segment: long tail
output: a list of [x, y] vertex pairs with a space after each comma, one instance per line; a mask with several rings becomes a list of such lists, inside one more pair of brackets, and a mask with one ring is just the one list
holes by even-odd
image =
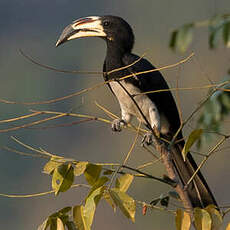
[[[198, 172], [192, 181], [188, 186], [187, 189], [188, 195], [189, 197], [193, 207], [199, 207], [204, 208], [209, 205], [213, 203], [217, 207], [217, 203], [206, 181], [203, 176], [199, 170]], [[173, 156], [173, 163], [175, 164], [175, 168], [183, 184], [186, 185], [190, 178], [191, 178], [198, 167], [191, 154], [189, 152], [187, 155], [186, 161], [184, 161], [181, 152], [183, 147], [183, 143], [181, 143], [173, 146], [172, 150]]]

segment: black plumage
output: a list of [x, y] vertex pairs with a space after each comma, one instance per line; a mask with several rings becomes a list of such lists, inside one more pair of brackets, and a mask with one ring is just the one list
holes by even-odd
[[[140, 59], [139, 56], [132, 54], [132, 50], [134, 43], [134, 35], [132, 30], [128, 23], [120, 17], [114, 16], [106, 16], [98, 17], [94, 16], [77, 20], [65, 28], [57, 43], [57, 46], [66, 41], [81, 37], [96, 36], [101, 37], [107, 42], [107, 49], [106, 56], [103, 67], [104, 77], [106, 81], [111, 79], [116, 80], [108, 83], [110, 88], [118, 99], [121, 109], [122, 115], [122, 119], [116, 120], [113, 124], [112, 128], [116, 131], [120, 131], [123, 125], [129, 122], [134, 115], [151, 129], [158, 129], [161, 136], [169, 140], [171, 140], [174, 135], [180, 127], [180, 120], [176, 104], [170, 91], [161, 92], [156, 93], [140, 94], [140, 93], [164, 89], [169, 89], [168, 85], [159, 71], [137, 75], [140, 72], [154, 69], [155, 67], [144, 58]], [[199, 171], [188, 187], [188, 194], [193, 207], [205, 207], [210, 204], [218, 205], [217, 204], [206, 182], [200, 171]], [[180, 141], [172, 147], [173, 161], [176, 170], [184, 186], [194, 173], [197, 168], [197, 166], [190, 153], [188, 153], [186, 161], [184, 163], [181, 152], [184, 145], [184, 141]], [[112, 70], [127, 66], [130, 65], [129, 67], [107, 74]], [[119, 82], [119, 79], [130, 74], [134, 75]], [[177, 137], [178, 140], [183, 138], [182, 134], [180, 131]], [[129, 97], [136, 94], [132, 99]], [[135, 100], [136, 104], [132, 101]], [[138, 111], [141, 110], [142, 114]]]

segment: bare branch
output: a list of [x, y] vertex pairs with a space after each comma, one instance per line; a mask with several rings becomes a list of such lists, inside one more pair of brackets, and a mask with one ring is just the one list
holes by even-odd
[[184, 188], [184, 187], [179, 178], [179, 177], [176, 172], [174, 166], [172, 162], [172, 154], [169, 149], [168, 149], [164, 143], [160, 143], [158, 139], [154, 138], [154, 145], [155, 145], [157, 150], [161, 153], [163, 163], [166, 169], [168, 175], [170, 179], [177, 182], [175, 189], [178, 194], [179, 195], [185, 209], [189, 211], [191, 214], [192, 209], [192, 205], [187, 192]]
[[[4, 197], [13, 198], [29, 198], [38, 197], [54, 193], [56, 192], [53, 190], [45, 192], [44, 192], [32, 194], [18, 195], [20, 194], [6, 194], [0, 193], [0, 196]], [[74, 184], [76, 185], [72, 185], [71, 188], [82, 187], [90, 188], [90, 186], [86, 184]]]
[[185, 190], [186, 188], [191, 182], [194, 178], [201, 168], [207, 161], [212, 154], [215, 153], [217, 148], [226, 141], [226, 139], [230, 138], [230, 136], [225, 136], [223, 137], [222, 137], [220, 141], [211, 149], [207, 155], [208, 156], [205, 156], [203, 160], [198, 167], [194, 173], [185, 186]]
[[[29, 105], [37, 105], [54, 103], [68, 99], [82, 94], [88, 92], [97, 88], [105, 85], [115, 80], [109, 80], [107, 81], [101, 82], [89, 88], [83, 89], [77, 92], [61, 97], [43, 101], [31, 102], [18, 102], [2, 99], [0, 99], [0, 102], [8, 104], [20, 104], [28, 106]], [[193, 52], [191, 55], [190, 55], [186, 58], [174, 64], [169, 65], [162, 67], [146, 71], [139, 72], [135, 73], [136, 76], [142, 74], [151, 73], [149, 72], [154, 72], [166, 69], [173, 68], [179, 65], [183, 64], [189, 60], [194, 54]], [[119, 81], [129, 78], [133, 77], [133, 74], [130, 74], [119, 78]]]
[[33, 112], [35, 113], [30, 113], [32, 114], [25, 115], [18, 117], [13, 118], [4, 120], [0, 120], [0, 123], [7, 123], [16, 121], [28, 118], [42, 114], [42, 112]]
[[96, 75], [103, 74], [103, 72], [95, 71], [83, 71], [75, 70], [69, 71], [71, 70], [66, 70], [58, 69], [54, 67], [52, 67], [48, 65], [43, 64], [37, 61], [28, 55], [24, 53], [20, 48], [19, 51], [20, 54], [31, 62], [43, 68], [57, 72], [65, 73], [76, 74], [84, 74], [91, 75], [89, 74]]
[[57, 119], [64, 116], [65, 115], [60, 114], [58, 115], [47, 118], [32, 122], [27, 124], [23, 124], [23, 125], [10, 128], [6, 129], [0, 129], [0, 133], [4, 133], [6, 132], [13, 131], [24, 128], [30, 127], [36, 125], [52, 120]]

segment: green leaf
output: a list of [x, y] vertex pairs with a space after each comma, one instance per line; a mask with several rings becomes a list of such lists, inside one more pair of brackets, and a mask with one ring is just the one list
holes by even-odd
[[170, 42], [169, 47], [173, 50], [177, 49], [176, 48], [176, 43], [178, 32], [178, 30], [174, 30], [171, 34]]
[[168, 196], [163, 197], [160, 201], [161, 205], [167, 207], [168, 207], [170, 197]]
[[[214, 93], [206, 103], [204, 106], [203, 110], [198, 121], [198, 127], [203, 129], [209, 131], [204, 133], [203, 134], [197, 143], [198, 143], [198, 147], [199, 147], [203, 144], [207, 143], [211, 141], [212, 133], [215, 132], [220, 132], [222, 123], [225, 117], [229, 114], [230, 110], [230, 94], [229, 92], [225, 92], [221, 90], [219, 90]], [[230, 78], [230, 76], [229, 75], [219, 82], [220, 84], [224, 83], [224, 85], [220, 87], [223, 88], [228, 89], [230, 88], [230, 84], [228, 84], [228, 82]]]
[[131, 219], [134, 223], [135, 222], [135, 218], [136, 206], [134, 199], [128, 195], [124, 192], [123, 192], [116, 188], [114, 188], [109, 191], [112, 198], [115, 204], [119, 207], [122, 212], [126, 217]]
[[102, 168], [102, 166], [91, 164], [89, 163], [87, 166], [85, 171], [84, 174], [87, 181], [90, 185], [94, 185], [94, 184], [98, 179], [100, 175]]
[[65, 215], [72, 210], [72, 207], [68, 206], [69, 207], [66, 207], [58, 211], [59, 215]]
[[84, 162], [79, 162], [75, 165], [74, 170], [74, 174], [75, 176], [79, 176], [84, 173], [88, 164], [88, 162], [86, 162], [82, 161]]
[[78, 230], [90, 230], [90, 226], [88, 225], [87, 225], [84, 215], [84, 210], [83, 212], [84, 207], [82, 206], [83, 205], [79, 206], [78, 205], [73, 208], [73, 216], [74, 222], [77, 227]]
[[219, 40], [220, 40], [222, 32], [224, 21], [224, 19], [219, 15], [215, 16], [215, 17], [211, 19], [210, 24], [210, 28], [209, 26], [210, 31], [209, 40], [209, 45], [210, 49], [216, 48], [217, 45]]
[[62, 164], [64, 163], [59, 161], [61, 160], [57, 158], [53, 158], [52, 156], [51, 160], [46, 163], [43, 169], [43, 172], [50, 175], [56, 168]]
[[220, 39], [221, 31], [219, 30], [215, 30], [211, 32], [209, 38], [209, 45], [210, 49], [212, 49], [216, 48], [217, 44]]
[[108, 169], [109, 170], [105, 170], [103, 173], [103, 175], [110, 175], [114, 172], [113, 171]]
[[59, 218], [57, 218], [56, 222], [57, 220], [57, 226], [56, 230], [65, 230], [64, 224], [63, 223], [61, 219]]
[[103, 176], [101, 177], [95, 182], [90, 191], [87, 197], [88, 197], [98, 188], [103, 186], [109, 179], [107, 177]]
[[176, 214], [175, 220], [176, 224], [176, 229], [179, 230], [189, 230], [191, 225], [191, 221], [189, 213], [185, 212], [180, 209], [177, 209]]
[[191, 22], [190, 24], [186, 24], [179, 29], [176, 37], [176, 46], [180, 52], [185, 52], [190, 44], [191, 44], [193, 35], [193, 26], [194, 26]]
[[66, 226], [68, 230], [77, 230], [77, 229], [73, 221], [68, 221], [67, 223], [66, 221]]
[[210, 214], [204, 209], [199, 208], [195, 208], [194, 211], [194, 220], [195, 226], [197, 230], [211, 230], [212, 221], [211, 218]]
[[48, 217], [38, 228], [37, 230], [47, 230], [48, 226], [49, 228], [50, 222], [49, 218]]
[[184, 25], [180, 28], [176, 30], [173, 31], [171, 35], [169, 47], [174, 50], [178, 49], [181, 52], [185, 52], [190, 44], [191, 44], [193, 35], [193, 27], [194, 27], [193, 23], [189, 23]]
[[[48, 226], [50, 230], [65, 230], [64, 226], [66, 225], [69, 230], [77, 230], [75, 229], [77, 228], [73, 228], [71, 229], [70, 223], [72, 222], [70, 221], [69, 220], [70, 216], [67, 213], [71, 211], [72, 207], [66, 207], [56, 212], [51, 215], [39, 226], [38, 230], [48, 230]], [[68, 223], [69, 227], [67, 225]]]
[[103, 197], [110, 206], [112, 207], [114, 212], [116, 211], [116, 206], [109, 192], [108, 191], [104, 191], [103, 196]]
[[66, 224], [67, 229], [70, 230], [77, 230], [77, 229], [73, 221], [68, 221]]
[[230, 93], [224, 93], [226, 92], [223, 93], [219, 96], [221, 96], [221, 104], [225, 107], [226, 107], [227, 112], [225, 114], [227, 115], [230, 109]]
[[149, 203], [154, 206], [158, 204], [161, 200], [161, 198], [157, 198], [153, 200]]
[[223, 29], [223, 37], [224, 43], [228, 49], [230, 46], [230, 22], [228, 22], [224, 24]]
[[226, 230], [230, 230], [230, 222], [229, 222], [226, 228]]
[[57, 217], [53, 218], [50, 217], [50, 230], [57, 230]]
[[74, 171], [73, 167], [71, 163], [67, 163], [69, 164], [63, 164], [59, 166], [59, 167], [54, 170], [52, 180], [52, 187], [55, 191], [55, 195], [58, 195], [60, 191], [61, 192], [64, 192], [68, 190], [71, 186], [73, 184], [74, 178]]
[[124, 192], [126, 192], [131, 184], [133, 180], [134, 176], [130, 174], [125, 174], [116, 179], [115, 187], [121, 191]]
[[182, 151], [182, 155], [185, 162], [186, 159], [186, 156], [193, 144], [199, 139], [203, 132], [203, 129], [195, 129], [197, 130], [193, 130], [190, 134], [186, 142]]
[[175, 199], [180, 200], [180, 197], [178, 193], [174, 191], [169, 191], [168, 193], [170, 197], [174, 198]]
[[93, 220], [95, 213], [96, 207], [98, 203], [102, 196], [105, 189], [105, 186], [102, 186], [93, 191], [90, 196], [87, 197], [84, 206], [75, 206], [73, 209], [73, 213], [74, 221], [76, 225], [79, 230], [90, 230]]
[[84, 217], [86, 222], [89, 227], [91, 227], [93, 220], [96, 208], [96, 207], [102, 196], [105, 189], [105, 185], [94, 190], [86, 199], [84, 207]]
[[212, 222], [211, 227], [212, 230], [216, 230], [220, 229], [221, 225], [222, 225], [223, 219], [220, 213], [216, 208], [214, 205], [210, 205], [205, 208], [205, 209], [209, 214], [211, 217]]

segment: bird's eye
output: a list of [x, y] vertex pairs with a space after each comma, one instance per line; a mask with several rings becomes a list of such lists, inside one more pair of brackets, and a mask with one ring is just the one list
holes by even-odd
[[104, 25], [105, 27], [110, 25], [110, 22], [108, 21], [104, 21], [103, 23], [103, 27]]

